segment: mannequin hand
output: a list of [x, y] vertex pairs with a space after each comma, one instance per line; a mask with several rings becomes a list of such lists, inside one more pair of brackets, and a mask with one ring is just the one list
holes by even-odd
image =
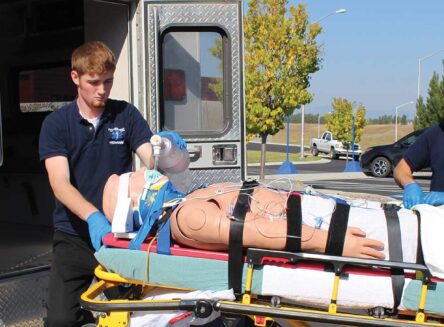
[[431, 191], [431, 192], [426, 195], [424, 199], [424, 203], [429, 204], [435, 206], [443, 205], [444, 203], [444, 192]]
[[89, 232], [91, 241], [94, 248], [97, 252], [99, 250], [102, 244], [102, 238], [107, 234], [111, 232], [111, 226], [109, 222], [105, 216], [99, 211], [95, 211], [85, 220], [88, 224]]
[[158, 135], [163, 136], [169, 136], [175, 143], [180, 149], [185, 149], [187, 145], [185, 141], [178, 133], [171, 131], [162, 131], [158, 133]]
[[418, 183], [414, 182], [412, 182], [404, 187], [403, 203], [405, 208], [409, 209], [413, 207], [415, 205], [424, 203], [424, 194], [421, 188]]
[[380, 251], [384, 249], [384, 244], [379, 241], [365, 238], [366, 235], [365, 232], [358, 228], [354, 227], [349, 227], [346, 232], [343, 253], [342, 255], [352, 257], [374, 259], [384, 259], [384, 253]]

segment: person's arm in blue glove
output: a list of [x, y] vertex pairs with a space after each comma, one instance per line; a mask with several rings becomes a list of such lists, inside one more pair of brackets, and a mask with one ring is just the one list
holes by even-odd
[[425, 196], [421, 188], [418, 183], [414, 182], [412, 182], [404, 187], [403, 202], [405, 208], [409, 209], [418, 204], [423, 204], [424, 202]]
[[413, 178], [413, 174], [412, 170], [405, 160], [406, 159], [402, 159], [395, 168], [394, 173], [394, 177], [399, 186], [404, 187], [403, 201], [404, 207], [408, 209], [412, 208], [415, 205], [424, 203], [425, 196], [421, 188], [417, 182]]
[[[56, 198], [74, 214], [81, 219], [85, 221], [89, 220], [93, 215], [97, 216], [96, 212], [100, 213], [106, 221], [105, 223], [102, 218], [94, 218], [88, 223], [92, 242], [95, 249], [100, 248], [101, 239], [98, 247], [96, 247], [98, 242], [96, 242], [92, 239], [99, 239], [99, 233], [104, 234], [106, 224], [109, 226], [109, 232], [111, 229], [110, 224], [94, 205], [85, 199], [82, 195], [70, 182], [70, 177], [68, 159], [63, 156], [56, 156], [45, 159], [45, 164], [50, 184]], [[91, 225], [98, 226], [98, 230], [94, 232], [94, 238], [91, 234]], [[100, 219], [101, 223], [98, 222]]]
[[102, 240], [105, 235], [111, 232], [111, 224], [104, 215], [104, 214], [99, 211], [94, 211], [86, 220], [87, 224], [88, 222], [88, 227], [91, 241], [94, 248], [97, 252], [99, 250], [102, 244]]
[[163, 136], [169, 136], [175, 143], [180, 149], [185, 149], [187, 145], [185, 140], [177, 133], [173, 131], [162, 131], [158, 133], [158, 135]]
[[432, 191], [426, 195], [424, 199], [424, 203], [435, 206], [439, 206], [444, 204], [444, 192]]

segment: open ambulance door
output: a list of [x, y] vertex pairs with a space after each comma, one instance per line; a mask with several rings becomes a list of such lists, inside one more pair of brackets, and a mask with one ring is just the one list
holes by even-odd
[[242, 8], [240, 1], [208, 2], [150, 2], [145, 2], [145, 64], [148, 120], [153, 131], [174, 130], [185, 138], [191, 161], [190, 168], [193, 178], [193, 186], [224, 181], [239, 181], [245, 178], [245, 147], [243, 85]]

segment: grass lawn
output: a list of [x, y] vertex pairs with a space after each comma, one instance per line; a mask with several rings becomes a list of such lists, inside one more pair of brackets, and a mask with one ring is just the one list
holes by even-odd
[[[362, 150], [364, 150], [368, 147], [377, 145], [388, 144], [395, 142], [395, 126], [393, 125], [367, 125], [364, 130], [360, 143]], [[314, 137], [318, 137], [318, 124], [304, 124], [304, 143], [306, 146], [310, 146], [310, 140]], [[301, 136], [301, 129], [300, 124], [290, 124], [290, 144], [300, 144]], [[268, 143], [279, 143], [286, 144], [286, 128], [285, 128], [275, 135], [269, 138]], [[411, 123], [410, 125], [398, 125], [398, 139], [413, 131], [413, 127]], [[319, 127], [319, 134], [321, 135], [326, 129], [326, 125], [321, 124]]]

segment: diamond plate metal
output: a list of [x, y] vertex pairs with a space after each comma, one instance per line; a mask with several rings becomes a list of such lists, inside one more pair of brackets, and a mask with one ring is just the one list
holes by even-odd
[[199, 4], [195, 3], [191, 4], [148, 4], [146, 16], [147, 24], [147, 44], [148, 64], [147, 79], [148, 83], [149, 101], [148, 105], [149, 111], [149, 121], [150, 125], [153, 130], [158, 130], [157, 91], [156, 56], [156, 29], [152, 27], [157, 25], [159, 30], [171, 24], [206, 24], [216, 26], [223, 26], [229, 37], [231, 43], [232, 73], [231, 77], [232, 85], [232, 127], [228, 133], [216, 138], [200, 139], [193, 139], [189, 138], [188, 141], [236, 140], [240, 139], [242, 131], [241, 127], [242, 93], [242, 61], [240, 55], [241, 43], [239, 25], [240, 20], [238, 3], [210, 4]]
[[191, 170], [191, 174], [193, 182], [190, 189], [194, 189], [203, 185], [207, 185], [215, 183], [228, 182], [240, 182], [241, 173], [240, 169], [213, 169], [209, 170]]
[[0, 319], [7, 327], [31, 327], [44, 326], [44, 317], [46, 317], [46, 300], [49, 281], [49, 272], [45, 271], [16, 277], [0, 281]]
[[147, 18], [147, 26], [152, 27], [147, 29], [146, 37], [147, 47], [146, 54], [147, 52], [147, 75], [148, 87], [147, 89], [149, 102], [147, 106], [149, 110], [149, 117], [148, 117], [150, 126], [153, 131], [159, 131], [158, 121], [157, 98], [157, 75], [155, 74], [157, 62], [156, 61], [157, 54], [156, 51], [156, 29], [152, 28], [157, 24], [156, 10], [158, 9], [148, 6]]

